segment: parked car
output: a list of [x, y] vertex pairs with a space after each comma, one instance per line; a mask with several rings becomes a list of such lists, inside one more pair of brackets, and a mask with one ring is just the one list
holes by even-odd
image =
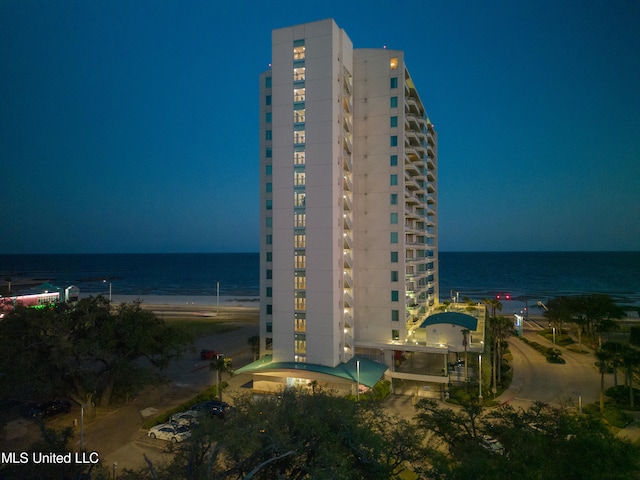
[[197, 412], [202, 412], [207, 414], [211, 417], [224, 418], [231, 408], [226, 402], [222, 402], [218, 400], [211, 400], [192, 406], [191, 409]]
[[210, 360], [216, 358], [222, 357], [223, 355], [219, 353], [214, 350], [208, 349], [202, 349], [200, 352], [200, 356], [201, 360]]
[[480, 438], [480, 445], [484, 448], [492, 453], [497, 454], [504, 455], [505, 451], [503, 445], [497, 440], [489, 436], [485, 435]]
[[185, 425], [180, 426], [169, 423], [157, 425], [149, 429], [148, 436], [153, 439], [157, 438], [160, 439], [170, 441], [174, 443], [180, 442], [190, 437], [191, 433], [189, 427]]
[[171, 416], [169, 423], [180, 426], [190, 426], [198, 423], [198, 412], [194, 410], [187, 410], [189, 411], [181, 412], [177, 413]]
[[71, 403], [64, 400], [52, 400], [43, 402], [26, 404], [25, 415], [34, 418], [42, 418], [52, 416], [61, 413], [69, 413], [71, 408]]

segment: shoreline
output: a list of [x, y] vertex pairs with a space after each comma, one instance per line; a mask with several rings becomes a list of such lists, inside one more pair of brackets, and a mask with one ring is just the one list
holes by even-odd
[[[252, 308], [259, 308], [259, 297], [255, 296], [229, 296], [203, 295], [112, 295], [111, 299], [113, 304], [132, 303], [137, 300], [141, 300], [144, 308], [168, 307], [184, 309], [199, 308], [215, 309], [219, 306], [221, 308], [237, 307]], [[80, 298], [87, 298], [92, 295], [81, 293]]]

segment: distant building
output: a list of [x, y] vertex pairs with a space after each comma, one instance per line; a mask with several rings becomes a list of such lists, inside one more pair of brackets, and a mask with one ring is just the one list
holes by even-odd
[[0, 317], [1, 319], [5, 312], [14, 308], [18, 305], [28, 307], [41, 308], [62, 302], [69, 303], [74, 303], [78, 301], [79, 297], [79, 291], [78, 287], [72, 285], [64, 288], [53, 285], [49, 283], [45, 283], [41, 285], [30, 289], [17, 295], [13, 296], [0, 297]]
[[437, 180], [437, 135], [406, 66], [403, 51], [385, 49], [354, 49], [346, 32], [330, 19], [272, 31], [272, 67], [260, 76], [260, 245], [261, 305], [260, 318], [261, 360], [246, 370], [255, 372], [254, 389], [269, 390], [278, 385], [304, 385], [312, 379], [323, 380], [337, 388], [353, 388], [363, 374], [362, 366], [379, 373], [368, 380], [375, 383], [385, 370], [393, 378], [394, 365], [409, 347], [417, 348], [414, 332], [438, 305]]

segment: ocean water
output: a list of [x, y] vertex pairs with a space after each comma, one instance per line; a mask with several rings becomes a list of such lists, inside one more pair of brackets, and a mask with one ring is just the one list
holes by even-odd
[[[79, 287], [82, 294], [108, 294], [110, 282], [113, 295], [175, 295], [214, 296], [219, 281], [221, 296], [259, 296], [259, 253], [221, 253], [217, 254], [128, 254], [36, 255], [0, 255], [0, 284], [4, 284], [5, 277], [11, 276], [15, 292], [27, 286], [47, 281], [60, 286], [73, 284]], [[640, 305], [640, 252], [440, 252], [440, 299], [447, 299], [450, 295], [475, 299], [490, 298], [498, 294], [511, 296], [510, 309], [516, 309], [526, 301], [530, 306], [554, 296], [575, 294], [604, 293], [611, 295], [620, 303]]]

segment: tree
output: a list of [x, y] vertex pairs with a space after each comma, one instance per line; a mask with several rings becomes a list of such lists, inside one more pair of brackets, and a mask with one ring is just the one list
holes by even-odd
[[[179, 445], [172, 463], [166, 468], [158, 467], [155, 479], [213, 479], [217, 480], [262, 479], [384, 479], [395, 478], [405, 470], [417, 470], [423, 462], [424, 454], [422, 449], [423, 435], [411, 422], [389, 416], [378, 403], [364, 401], [358, 402], [335, 396], [317, 387], [315, 394], [303, 389], [287, 389], [274, 396], [254, 400], [249, 394], [236, 398], [234, 413], [222, 422], [203, 422], [193, 429], [190, 441]], [[150, 478], [142, 470], [135, 478]]]
[[222, 378], [223, 374], [233, 375], [232, 363], [232, 359], [227, 357], [223, 357], [222, 355], [217, 355], [210, 363], [210, 370], [211, 370], [216, 372], [216, 386], [220, 401], [222, 401]]
[[3, 393], [20, 397], [62, 395], [71, 397], [79, 403], [85, 403], [93, 396], [93, 392], [100, 392], [99, 405], [108, 406], [115, 389], [126, 385], [139, 386], [149, 381], [151, 369], [142, 365], [139, 360], [145, 359], [150, 366], [159, 369], [165, 368], [171, 358], [180, 354], [193, 341], [190, 336], [167, 325], [150, 311], [143, 310], [139, 302], [124, 304], [112, 309], [110, 302], [99, 296], [80, 300], [77, 305], [59, 304], [40, 309], [18, 307], [7, 315], [0, 324], [0, 367], [5, 374], [0, 379]]
[[599, 398], [600, 412], [603, 413], [604, 411], [604, 375], [608, 372], [609, 364], [611, 357], [611, 352], [605, 349], [598, 349], [595, 354], [597, 360], [597, 364], [601, 378], [600, 381], [600, 400]]
[[254, 335], [249, 337], [247, 341], [251, 349], [253, 356], [253, 360], [255, 361], [260, 352], [260, 336], [258, 335]]
[[619, 342], [615, 342], [609, 341], [602, 344], [602, 349], [608, 351], [609, 363], [613, 371], [614, 379], [614, 386], [618, 386], [618, 367], [622, 365], [623, 361], [622, 356], [625, 346]]
[[632, 409], [634, 408], [633, 372], [636, 366], [640, 366], [640, 350], [628, 345], [621, 350], [621, 360], [622, 364], [625, 368], [625, 386], [628, 386], [629, 392], [629, 403]]

